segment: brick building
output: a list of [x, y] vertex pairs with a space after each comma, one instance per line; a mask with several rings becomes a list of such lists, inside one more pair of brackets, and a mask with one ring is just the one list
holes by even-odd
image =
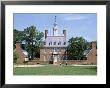
[[[91, 48], [87, 50], [84, 51], [84, 56], [82, 60], [66, 60], [67, 58], [67, 56], [65, 52], [68, 45], [68, 43], [66, 39], [66, 30], [64, 30], [62, 31], [62, 35], [58, 33], [59, 29], [56, 21], [56, 15], [55, 17], [55, 21], [53, 25], [53, 34], [51, 37], [48, 33], [48, 30], [45, 30], [45, 38], [43, 42], [43, 47], [40, 48], [40, 58], [37, 60], [29, 61], [28, 64], [39, 64], [37, 63], [42, 64], [42, 63], [47, 64], [54, 64], [65, 63], [65, 59], [67, 63], [70, 64], [97, 64], [97, 53], [96, 42], [91, 42]], [[16, 50], [19, 56], [19, 60], [18, 58], [17, 63], [22, 64], [24, 61], [29, 60], [27, 59], [28, 55], [26, 51], [24, 53], [24, 50], [22, 50], [20, 43], [17, 43], [16, 46]]]
[[40, 49], [40, 61], [49, 61], [49, 63], [56, 64], [60, 62], [62, 58], [63, 60], [65, 52], [67, 46], [66, 35], [66, 30], [64, 30], [62, 31], [63, 35], [59, 35], [58, 31], [59, 31], [56, 21], [56, 15], [55, 17], [55, 21], [53, 25], [53, 35], [52, 36], [48, 35], [48, 30], [45, 30], [45, 40], [43, 42], [44, 46]]
[[20, 64], [22, 64], [26, 61], [28, 61], [28, 53], [24, 50], [20, 47], [22, 47], [21, 44], [22, 43], [17, 42], [16, 45], [16, 49], [15, 50], [18, 55], [19, 59], [17, 59], [17, 63]]
[[91, 43], [91, 48], [89, 50], [85, 50], [84, 53], [84, 57], [82, 58], [86, 60], [86, 62], [84, 63], [89, 64], [97, 64], [97, 45], [95, 41], [94, 41], [92, 42]]

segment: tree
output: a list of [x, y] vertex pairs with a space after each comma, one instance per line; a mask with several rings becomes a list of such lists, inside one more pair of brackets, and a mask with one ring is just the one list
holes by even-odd
[[43, 35], [44, 36], [43, 32], [39, 32], [36, 28], [35, 26], [29, 26], [31, 27], [26, 27], [28, 28], [24, 29], [24, 39], [23, 39], [26, 44], [26, 49], [30, 58], [33, 59], [34, 59], [34, 58], [36, 55], [37, 54], [35, 53], [40, 54], [40, 47], [41, 43], [40, 43], [42, 40]]
[[23, 38], [23, 31], [19, 31], [15, 29], [14, 30], [14, 50], [15, 48], [15, 44], [18, 42], [22, 42]]
[[29, 26], [31, 27], [26, 27], [28, 28], [24, 29], [24, 31], [19, 31], [15, 29], [14, 30], [14, 50], [15, 48], [15, 44], [18, 42], [24, 43], [22, 42], [26, 43], [23, 45], [23, 49], [24, 47], [25, 49], [28, 53], [29, 58], [33, 59], [35, 56], [38, 57], [40, 56], [40, 50], [42, 39], [44, 35], [43, 32], [39, 32], [36, 28], [35, 26]]
[[16, 62], [19, 57], [18, 53], [17, 53], [15, 49], [13, 54], [14, 62], [15, 64]]
[[81, 59], [83, 55], [84, 50], [86, 50], [88, 46], [87, 47], [88, 43], [83, 37], [79, 37], [73, 38], [73, 36], [70, 40], [69, 38], [69, 42], [68, 40], [69, 44], [67, 48], [67, 54], [69, 54], [68, 57], [68, 59], [74, 60], [73, 59], [77, 60], [81, 60]]

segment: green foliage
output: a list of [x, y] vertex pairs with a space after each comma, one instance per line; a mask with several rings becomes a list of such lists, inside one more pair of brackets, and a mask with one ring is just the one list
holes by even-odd
[[39, 32], [36, 28], [35, 26], [29, 26], [31, 27], [26, 27], [28, 28], [24, 29], [24, 31], [19, 31], [15, 29], [14, 30], [14, 50], [15, 48], [15, 44], [18, 42], [25, 42], [25, 46], [24, 46], [26, 51], [28, 52], [28, 53], [29, 58], [33, 59], [35, 56], [38, 57], [40, 56], [40, 50], [42, 39], [42, 38], [44, 35], [44, 33], [43, 32]]
[[16, 62], [19, 57], [18, 53], [15, 51], [13, 53], [14, 63], [16, 63]]
[[19, 31], [15, 29], [14, 30], [14, 48], [15, 50], [15, 45], [17, 42], [21, 42], [23, 39], [23, 31]]
[[43, 32], [39, 32], [36, 28], [35, 26], [29, 26], [31, 27], [26, 27], [28, 28], [24, 29], [24, 38], [26, 45], [26, 49], [30, 58], [33, 59], [37, 54], [37, 57], [39, 53], [40, 55], [40, 47], [42, 39], [43, 35], [44, 36]]
[[88, 42], [82, 37], [77, 37], [75, 38], [71, 37], [73, 38], [69, 39], [69, 44], [67, 48], [68, 58], [68, 59], [75, 60], [73, 59], [77, 60], [81, 60], [81, 59], [83, 55], [84, 50], [86, 50], [88, 46]]

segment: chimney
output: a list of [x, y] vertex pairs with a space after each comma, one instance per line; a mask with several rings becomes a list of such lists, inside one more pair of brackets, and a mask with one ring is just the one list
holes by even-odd
[[45, 40], [47, 38], [48, 30], [45, 30]]
[[94, 41], [92, 42], [91, 43], [91, 47], [92, 49], [96, 49], [97, 45], [98, 44]]
[[21, 49], [21, 43], [19, 42], [16, 43], [16, 48], [17, 50]]
[[63, 33], [66, 38], [66, 30], [63, 30]]

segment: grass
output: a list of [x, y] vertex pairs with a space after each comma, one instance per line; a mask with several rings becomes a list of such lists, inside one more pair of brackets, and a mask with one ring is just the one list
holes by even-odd
[[97, 75], [97, 67], [87, 66], [46, 66], [44, 67], [20, 67], [14, 68], [14, 75]]

